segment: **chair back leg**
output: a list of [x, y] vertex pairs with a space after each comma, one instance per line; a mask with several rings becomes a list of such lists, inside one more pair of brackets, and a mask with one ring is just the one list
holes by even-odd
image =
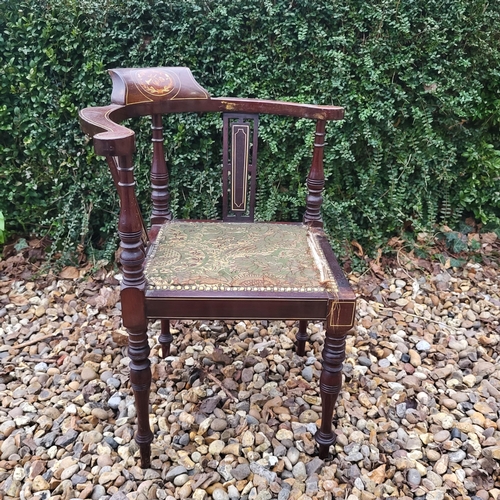
[[296, 335], [296, 351], [298, 356], [304, 356], [305, 354], [306, 341], [310, 338], [307, 333], [307, 320], [299, 320], [299, 329]]
[[173, 337], [170, 331], [170, 319], [161, 319], [161, 332], [159, 338], [159, 342], [161, 346], [161, 355], [163, 359], [164, 359], [170, 355], [170, 349], [172, 340], [173, 342]]

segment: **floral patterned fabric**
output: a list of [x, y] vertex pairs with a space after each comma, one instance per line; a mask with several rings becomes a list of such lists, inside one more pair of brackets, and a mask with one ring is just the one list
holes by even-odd
[[[266, 291], [322, 291], [326, 288], [330, 290], [335, 282], [330, 275], [327, 287], [318, 266], [318, 245], [310, 244], [307, 226], [297, 225], [260, 223], [183, 222], [174, 221], [164, 224], [148, 257], [145, 270], [149, 288], [177, 290], [243, 290]], [[321, 252], [319, 259], [325, 259]]]

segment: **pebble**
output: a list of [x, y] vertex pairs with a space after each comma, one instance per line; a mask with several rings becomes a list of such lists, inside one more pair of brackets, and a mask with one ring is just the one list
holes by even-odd
[[183, 486], [189, 479], [189, 475], [187, 474], [180, 474], [173, 479], [173, 482], [175, 486]]
[[227, 421], [224, 419], [219, 418], [215, 418], [212, 422], [210, 426], [210, 428], [214, 431], [219, 432], [225, 430], [227, 426]]
[[237, 480], [243, 480], [247, 478], [251, 473], [250, 467], [247, 463], [243, 463], [238, 465], [230, 471], [233, 478]]
[[420, 340], [416, 345], [417, 352], [418, 351], [429, 351], [431, 347], [430, 343], [424, 340]]
[[450, 462], [459, 463], [463, 461], [466, 457], [466, 452], [462, 450], [456, 450], [458, 451], [450, 452], [449, 455], [449, 460]]
[[447, 430], [440, 430], [442, 431], [438, 431], [433, 437], [435, 442], [443, 442], [449, 440], [451, 435], [450, 432]]
[[421, 482], [422, 478], [421, 473], [416, 469], [412, 469], [414, 468], [408, 470], [407, 475], [407, 479], [411, 486], [414, 487], [419, 486]]
[[304, 423], [310, 423], [318, 421], [320, 417], [318, 413], [316, 411], [312, 410], [306, 410], [300, 414], [299, 417], [299, 422]]
[[170, 468], [163, 479], [167, 482], [171, 482], [178, 476], [182, 475], [187, 474], [187, 470], [185, 467], [181, 466], [175, 466], [171, 468]]
[[210, 454], [216, 456], [220, 455], [220, 454], [224, 448], [226, 446], [224, 441], [220, 440], [214, 440], [209, 446], [209, 450], [208, 450]]
[[304, 481], [307, 477], [307, 473], [305, 464], [303, 462], [299, 461], [293, 466], [292, 473], [295, 478], [300, 481]]
[[289, 448], [287, 452], [287, 457], [291, 464], [294, 465], [298, 462], [300, 456], [300, 452], [294, 447], [293, 446]]
[[221, 488], [217, 488], [212, 491], [212, 499], [215, 500], [229, 500], [229, 496], [227, 492], [223, 489]]
[[372, 365], [372, 361], [368, 358], [363, 356], [359, 356], [358, 359], [358, 361], [359, 365], [369, 367]]
[[84, 366], [81, 372], [81, 376], [82, 380], [87, 381], [89, 381], [97, 379], [98, 377], [97, 373], [91, 368], [87, 366]]
[[108, 399], [108, 406], [113, 410], [118, 410], [120, 404], [122, 400], [122, 399], [119, 395], [115, 394]]
[[274, 483], [276, 481], [277, 475], [276, 473], [269, 470], [263, 466], [255, 462], [251, 462], [250, 465], [250, 470], [255, 474], [261, 476], [270, 484]]
[[311, 382], [313, 378], [313, 370], [312, 366], [307, 366], [301, 371], [302, 376], [306, 381]]

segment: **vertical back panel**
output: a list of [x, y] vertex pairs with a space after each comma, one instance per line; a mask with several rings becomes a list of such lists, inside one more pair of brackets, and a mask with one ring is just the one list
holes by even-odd
[[223, 113], [223, 221], [253, 222], [255, 205], [257, 154], [258, 130], [258, 114]]

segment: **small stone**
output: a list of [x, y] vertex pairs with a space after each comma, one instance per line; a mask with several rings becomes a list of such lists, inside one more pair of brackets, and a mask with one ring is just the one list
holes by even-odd
[[255, 441], [255, 437], [253, 433], [251, 431], [247, 430], [242, 435], [241, 443], [244, 448], [251, 447], [253, 446]]
[[108, 405], [111, 409], [116, 410], [118, 409], [122, 399], [118, 394], [115, 394], [109, 398], [108, 401]]
[[444, 500], [445, 497], [445, 493], [443, 491], [439, 490], [435, 490], [427, 493], [426, 497], [425, 495], [425, 500]]
[[362, 366], [369, 367], [372, 365], [372, 361], [368, 358], [364, 356], [359, 356], [357, 362], [358, 360], [358, 364]]
[[476, 381], [476, 376], [472, 374], [469, 374], [463, 377], [462, 381], [467, 387], [471, 388], [475, 385]]
[[267, 367], [268, 366], [264, 363], [260, 362], [256, 364], [255, 365], [253, 368], [254, 372], [258, 374], [258, 373], [262, 373], [266, 371]]
[[224, 419], [219, 418], [215, 418], [212, 422], [210, 426], [210, 428], [214, 431], [219, 432], [224, 431], [227, 427], [227, 421]]
[[127, 496], [123, 491], [119, 491], [115, 493], [108, 499], [111, 500], [128, 500]]
[[230, 471], [232, 477], [236, 479], [237, 480], [243, 480], [247, 478], [250, 474], [251, 472], [249, 464], [245, 463], [241, 464], [240, 464]]
[[442, 401], [443, 406], [444, 406], [448, 409], [452, 410], [456, 408], [457, 408], [457, 403], [454, 399], [450, 398], [444, 398]]
[[493, 409], [487, 403], [480, 401], [474, 404], [474, 409], [484, 415], [494, 414], [495, 413]]
[[[419, 353], [415, 350], [414, 349], [410, 349], [408, 353], [410, 358], [409, 361], [412, 366], [417, 367], [421, 366], [421, 357]], [[422, 350], [424, 349], [419, 349]]]
[[171, 468], [170, 468], [168, 472], [166, 473], [165, 478], [164, 477], [165, 482], [171, 482], [175, 479], [174, 478], [180, 475], [187, 474], [187, 469], [183, 466], [175, 466]]
[[416, 344], [416, 349], [419, 351], [424, 351], [422, 352], [429, 351], [431, 347], [431, 346], [428, 341], [422, 340]]
[[359, 462], [357, 461], [363, 460], [364, 457], [362, 453], [358, 451], [359, 452], [353, 452], [349, 454], [346, 458], [347, 461], [352, 462]]
[[8, 497], [19, 498], [19, 493], [21, 489], [21, 482], [10, 478], [4, 483], [7, 483], [3, 485], [3, 490]]
[[104, 498], [106, 494], [106, 492], [105, 488], [101, 485], [96, 485], [93, 490], [92, 495], [92, 500], [102, 500], [103, 496]]
[[307, 476], [310, 477], [318, 473], [324, 465], [324, 461], [318, 457], [315, 457], [305, 465], [306, 469]]
[[300, 481], [306, 480], [307, 476], [307, 472], [305, 464], [303, 462], [299, 461], [293, 466], [292, 473], [295, 478]]
[[48, 490], [50, 487], [49, 483], [40, 475], [37, 475], [33, 480], [31, 487], [32, 490], [36, 492], [46, 490]]
[[241, 447], [240, 443], [231, 443], [227, 445], [222, 449], [221, 454], [227, 455], [232, 454], [230, 455], [240, 456], [241, 452]]
[[382, 368], [388, 368], [391, 364], [390, 360], [388, 358], [384, 358], [379, 360], [378, 365]]
[[228, 491], [229, 499], [232, 500], [239, 500], [240, 496], [238, 489], [232, 484], [228, 486]]
[[365, 488], [364, 484], [361, 478], [359, 477], [357, 477], [354, 482], [354, 485], [358, 490], [363, 491]]
[[60, 477], [61, 480], [69, 479], [77, 473], [80, 469], [79, 464], [75, 464], [64, 468]]
[[87, 381], [89, 381], [97, 379], [98, 377], [97, 373], [90, 367], [88, 366], [84, 366], [81, 372], [81, 376], [82, 380]]
[[115, 481], [120, 475], [120, 473], [116, 471], [112, 470], [110, 471], [104, 472], [100, 475], [98, 480], [100, 485], [105, 485]]
[[447, 430], [442, 430], [433, 435], [435, 443], [436, 442], [443, 442], [448, 440], [449, 438], [450, 440], [450, 432]]
[[224, 441], [220, 440], [216, 440], [209, 444], [209, 453], [214, 456], [219, 456], [223, 449], [224, 449], [225, 445]]
[[120, 380], [116, 379], [118, 378], [111, 377], [107, 379], [106, 383], [107, 385], [116, 389], [120, 388], [121, 384]]
[[313, 378], [313, 370], [312, 366], [306, 366], [302, 371], [301, 373], [303, 378], [308, 382], [311, 382]]
[[492, 458], [498, 460], [500, 460], [500, 444], [499, 446], [495, 446], [487, 447], [482, 450], [482, 454], [487, 458]]
[[298, 461], [300, 456], [300, 452], [294, 447], [290, 447], [287, 453], [287, 457], [292, 465], [292, 466], [296, 464]]
[[192, 499], [195, 500], [205, 500], [207, 497], [207, 492], [202, 489], [199, 488], [194, 491]]
[[176, 486], [180, 487], [184, 485], [189, 479], [189, 475], [187, 474], [180, 474], [174, 478], [173, 483]]
[[102, 435], [99, 431], [95, 430], [91, 430], [93, 431], [88, 431], [85, 435], [83, 439], [84, 444], [92, 444], [101, 443], [103, 439]]
[[475, 411], [470, 416], [471, 422], [482, 427], [484, 427], [485, 423], [485, 417], [482, 413]]
[[292, 441], [293, 439], [293, 432], [287, 429], [279, 429], [277, 433], [276, 434], [276, 439], [280, 440], [278, 441], [288, 440]]
[[69, 430], [55, 440], [55, 444], [60, 447], [64, 448], [75, 442], [79, 435], [78, 431], [74, 429], [69, 429]]
[[313, 410], [308, 409], [310, 410], [306, 410], [299, 415], [299, 422], [304, 423], [309, 423], [316, 422], [320, 418], [318, 413]]
[[229, 500], [229, 496], [227, 492], [223, 489], [221, 488], [217, 488], [212, 491], [212, 499], [215, 500]]
[[449, 461], [455, 463], [459, 463], [463, 460], [464, 460], [466, 456], [466, 452], [462, 450], [456, 450], [458, 451], [450, 452], [449, 455]]
[[[277, 475], [276, 473], [271, 471], [267, 469], [261, 465], [255, 462], [251, 462], [253, 463], [250, 463], [250, 469], [253, 473], [263, 477], [269, 484], [273, 483], [276, 481]], [[305, 473], [305, 469], [304, 467], [304, 471]]]
[[91, 412], [91, 414], [101, 420], [107, 420], [108, 418], [108, 412], [101, 408], [94, 408]]
[[448, 468], [449, 460], [449, 456], [446, 454], [441, 456], [436, 462], [433, 468], [434, 472], [439, 475], [444, 475], [446, 472]]
[[192, 493], [192, 487], [190, 482], [187, 482], [179, 489], [178, 494], [179, 498], [182, 500], [190, 498]]
[[37, 372], [46, 372], [48, 368], [48, 367], [47, 363], [43, 362], [39, 363], [34, 366], [34, 371]]
[[420, 473], [417, 469], [409, 469], [407, 475], [407, 479], [409, 484], [413, 487], [419, 486], [421, 482], [422, 478], [422, 477]]

